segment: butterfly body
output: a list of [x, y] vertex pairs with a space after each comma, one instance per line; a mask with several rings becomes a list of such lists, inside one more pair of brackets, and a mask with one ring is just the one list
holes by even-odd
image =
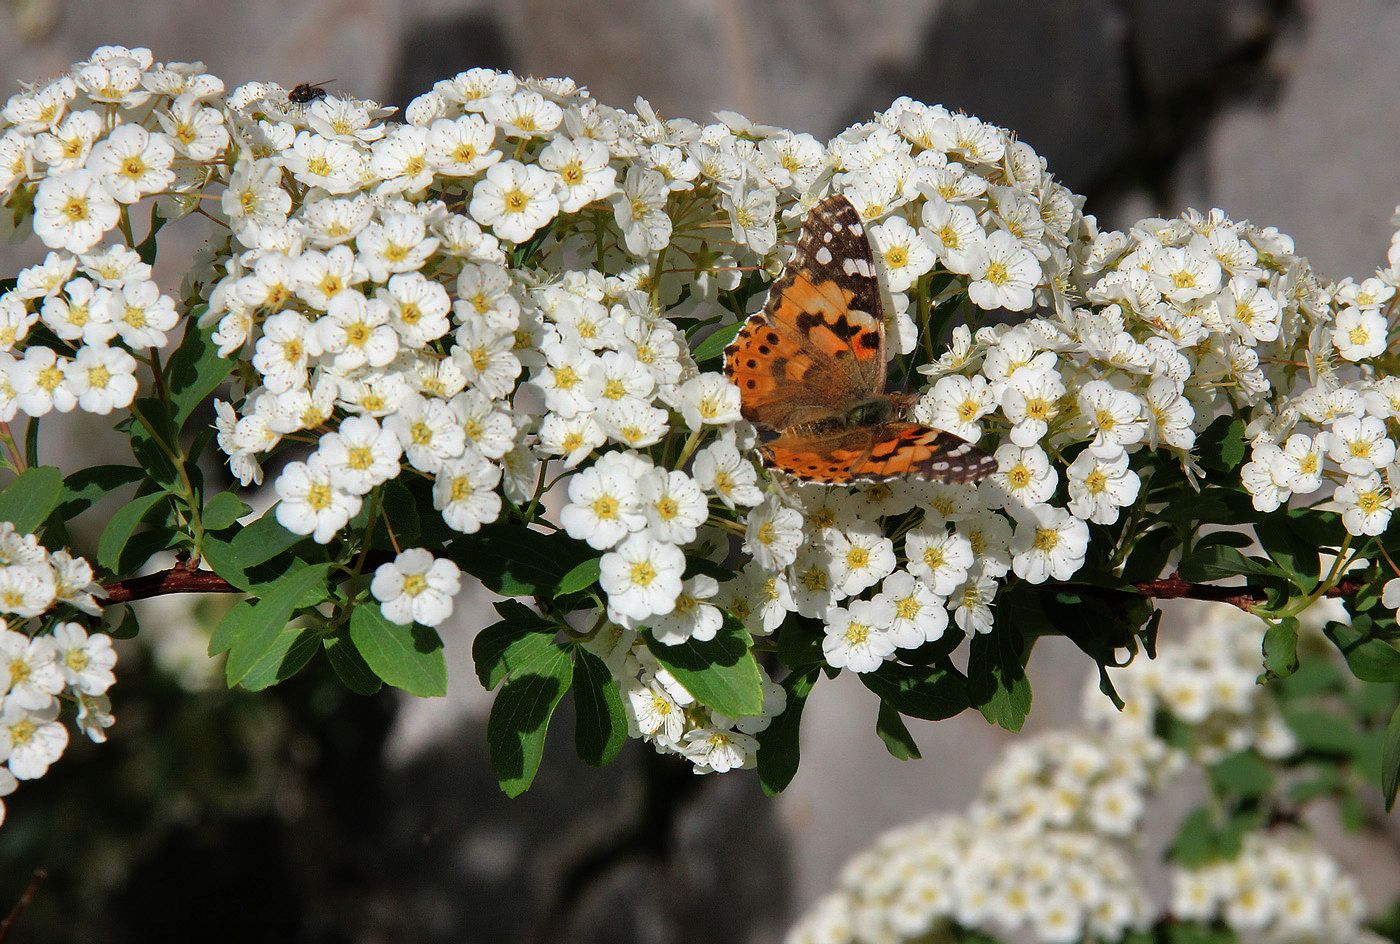
[[836, 195], [819, 202], [806, 216], [794, 255], [770, 290], [764, 310], [750, 317], [725, 351], [725, 373], [740, 390], [742, 414], [760, 430], [759, 452], [765, 464], [804, 481], [836, 485], [910, 478], [949, 482], [975, 481], [995, 470], [994, 460], [975, 446], [951, 434], [910, 421], [916, 395], [886, 391], [885, 319], [873, 254], [859, 214], [845, 197]]

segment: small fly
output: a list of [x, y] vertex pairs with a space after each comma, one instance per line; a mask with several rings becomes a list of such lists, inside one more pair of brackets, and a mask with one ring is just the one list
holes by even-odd
[[300, 105], [307, 105], [313, 102], [327, 97], [327, 93], [324, 87], [328, 82], [302, 83], [295, 86], [288, 94], [288, 101]]

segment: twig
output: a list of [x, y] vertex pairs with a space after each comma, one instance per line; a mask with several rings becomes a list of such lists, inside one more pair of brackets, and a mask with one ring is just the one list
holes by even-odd
[[148, 598], [178, 593], [235, 593], [244, 592], [211, 571], [195, 569], [178, 565], [163, 571], [105, 584], [106, 598], [102, 602], [106, 605], [125, 603]]
[[30, 881], [16, 903], [0, 924], [0, 944], [4, 942], [15, 924], [29, 906], [36, 895], [40, 885], [47, 877], [47, 872], [45, 868], [39, 867], [34, 870]]
[[[1265, 590], [1259, 586], [1249, 585], [1229, 587], [1188, 582], [1176, 571], [1170, 576], [1151, 581], [1138, 582], [1134, 585], [1144, 596], [1156, 599], [1192, 599], [1227, 603], [1248, 612], [1267, 599]], [[1358, 578], [1347, 578], [1327, 590], [1325, 597], [1348, 597], [1357, 593], [1364, 585], [1364, 581]]]

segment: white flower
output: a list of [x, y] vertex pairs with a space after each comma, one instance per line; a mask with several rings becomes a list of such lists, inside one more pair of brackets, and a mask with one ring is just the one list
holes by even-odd
[[512, 390], [521, 370], [521, 363], [513, 351], [515, 339], [512, 334], [499, 331], [484, 322], [461, 325], [456, 334], [457, 345], [452, 352], [453, 359], [468, 381], [493, 399], [505, 398]]
[[745, 177], [733, 187], [733, 193], [725, 193], [721, 200], [728, 213], [734, 240], [757, 254], [764, 255], [773, 249], [777, 240], [776, 217], [776, 197], [772, 190], [760, 185], [754, 185]]
[[611, 197], [617, 190], [617, 170], [609, 165], [609, 150], [602, 141], [559, 137], [554, 139], [541, 151], [538, 160], [540, 166], [556, 174], [561, 182], [560, 208], [563, 212], [574, 213], [593, 202]]
[[308, 131], [298, 133], [290, 149], [281, 153], [280, 158], [298, 181], [309, 187], [318, 187], [333, 195], [345, 194], [359, 189], [369, 172], [368, 162], [360, 150], [344, 141], [330, 139]]
[[170, 296], [162, 294], [154, 281], [142, 280], [127, 282], [110, 294], [108, 303], [111, 310], [111, 318], [121, 339], [130, 347], [141, 350], [151, 347], [162, 348], [167, 344], [167, 333], [180, 322], [174, 301]]
[[694, 541], [698, 529], [708, 517], [708, 503], [698, 484], [686, 472], [654, 469], [642, 476], [638, 483], [637, 494], [647, 521], [646, 529], [651, 536], [660, 541], [681, 545]]
[[924, 229], [920, 232], [932, 247], [938, 258], [950, 272], [968, 275], [984, 254], [986, 235], [973, 210], [966, 205], [950, 203], [935, 195], [925, 203], [921, 213]]
[[15, 704], [27, 710], [41, 710], [52, 704], [57, 694], [64, 689], [65, 679], [58, 661], [58, 647], [53, 636], [29, 637], [11, 630], [0, 630], [0, 685], [6, 704]]
[[1222, 274], [1219, 262], [1194, 247], [1160, 247], [1151, 256], [1149, 273], [1156, 288], [1167, 298], [1180, 302], [1189, 302], [1213, 295], [1220, 289]]
[[646, 256], [659, 250], [670, 243], [673, 222], [664, 210], [670, 192], [664, 177], [659, 173], [634, 164], [628, 169], [620, 192], [613, 197], [614, 217], [617, 225], [623, 234], [628, 252], [638, 256]]
[[968, 290], [969, 299], [978, 307], [989, 310], [1002, 308], [1013, 311], [1029, 310], [1033, 302], [1033, 290], [1041, 275], [1040, 267], [1033, 255], [1011, 234], [999, 230], [988, 237], [973, 259], [969, 275], [973, 279]]
[[273, 160], [242, 159], [236, 163], [228, 185], [221, 198], [221, 208], [235, 230], [241, 233], [248, 232], [247, 227], [260, 227], [284, 223], [292, 205], [291, 196], [281, 186], [283, 168]]
[[434, 558], [430, 552], [421, 548], [409, 548], [397, 554], [393, 562], [380, 565], [376, 570], [370, 585], [370, 593], [379, 601], [385, 618], [393, 622], [404, 625], [416, 622], [428, 626], [438, 626], [452, 613], [453, 599], [460, 589], [460, 570], [451, 560]]
[[631, 681], [624, 686], [629, 720], [636, 733], [649, 738], [655, 738], [668, 745], [676, 745], [684, 733], [684, 718], [683, 709], [665, 688], [654, 680], [646, 683]]
[[1112, 456], [1141, 441], [1147, 430], [1142, 402], [1133, 394], [1116, 389], [1107, 381], [1091, 381], [1080, 388], [1077, 399], [1080, 414], [1095, 434], [1089, 448], [1099, 455]]
[[501, 152], [492, 147], [497, 130], [478, 114], [468, 114], [453, 119], [439, 118], [431, 123], [428, 139], [428, 154], [430, 162], [438, 174], [450, 177], [468, 177], [476, 175], [502, 158]]
[[1331, 333], [1331, 343], [1337, 347], [1337, 353], [1349, 360], [1362, 360], [1377, 356], [1386, 350], [1386, 318], [1373, 308], [1363, 309], [1351, 307], [1337, 312], [1336, 326]]
[[34, 233], [49, 247], [79, 253], [86, 252], [98, 244], [106, 233], [116, 226], [120, 215], [117, 203], [103, 185], [101, 178], [90, 170], [76, 170], [42, 180], [35, 197]]
[[1004, 415], [1014, 424], [1010, 434], [1011, 442], [1020, 447], [1032, 447], [1047, 434], [1049, 425], [1059, 414], [1061, 398], [1065, 395], [1065, 388], [1058, 373], [1052, 370], [1022, 370], [1016, 372], [1003, 386], [1000, 401]]
[[884, 600], [856, 600], [847, 608], [833, 607], [828, 610], [822, 647], [824, 658], [829, 665], [859, 673], [875, 671], [895, 652], [896, 644], [889, 628], [893, 621], [893, 612], [890, 603]]
[[333, 482], [333, 474], [322, 455], [312, 454], [306, 462], [289, 463], [278, 477], [275, 487], [280, 501], [276, 508], [277, 521], [292, 533], [313, 536], [318, 543], [327, 544], [361, 508], [361, 497], [336, 487]]
[[502, 507], [501, 496], [494, 490], [501, 479], [501, 468], [487, 460], [474, 450], [468, 450], [461, 457], [446, 461], [436, 473], [433, 488], [433, 506], [439, 510], [448, 526], [460, 532], [470, 534], [498, 518]]
[[347, 373], [361, 367], [384, 367], [394, 359], [399, 349], [399, 336], [389, 322], [389, 305], [380, 298], [368, 299], [356, 290], [345, 290], [331, 298], [326, 316], [315, 323], [320, 350], [334, 356], [334, 367], [338, 372]]
[[403, 447], [406, 456], [413, 467], [427, 473], [436, 473], [448, 460], [461, 456], [466, 447], [464, 431], [448, 403], [440, 399], [414, 395], [406, 399], [384, 422], [385, 429], [392, 431]]
[[101, 695], [116, 682], [113, 668], [118, 660], [110, 636], [99, 632], [90, 636], [79, 623], [67, 622], [55, 626], [52, 635], [55, 651], [57, 667], [67, 685], [77, 692], [87, 695]]
[[1375, 417], [1344, 416], [1335, 421], [1327, 438], [1328, 456], [1350, 475], [1364, 475], [1374, 470], [1389, 466], [1396, 454], [1396, 444], [1388, 438], [1385, 422]]
[[755, 765], [758, 748], [757, 741], [749, 735], [733, 730], [699, 729], [687, 733], [681, 751], [694, 764], [697, 773], [723, 773], [733, 769], [747, 769]]
[[18, 407], [31, 417], [41, 417], [56, 409], [60, 412], [69, 412], [77, 405], [77, 397], [68, 376], [72, 366], [71, 362], [58, 356], [51, 348], [35, 346], [27, 349], [23, 358], [10, 368], [9, 378], [14, 390]]
[[620, 468], [601, 468], [596, 465], [570, 477], [568, 486], [569, 504], [561, 511], [560, 522], [571, 538], [584, 541], [595, 549], [602, 550], [613, 547], [628, 535], [645, 527], [647, 519], [642, 510], [637, 480]]
[[755, 506], [763, 500], [763, 494], [758, 485], [757, 473], [751, 462], [744, 458], [732, 443], [720, 441], [702, 449], [696, 454], [692, 468], [692, 474], [702, 489], [713, 493], [729, 508]]
[[119, 202], [128, 204], [135, 203], [147, 195], [168, 189], [176, 178], [170, 167], [174, 159], [174, 150], [164, 134], [150, 132], [138, 125], [128, 124], [118, 127], [93, 147], [86, 167], [101, 175], [104, 188]]
[[356, 416], [343, 419], [337, 430], [320, 437], [316, 454], [322, 455], [336, 487], [356, 495], [364, 495], [376, 486], [397, 476], [400, 470], [401, 445], [393, 433], [384, 429], [371, 417]]
[[883, 265], [887, 286], [891, 292], [907, 292], [921, 276], [932, 268], [937, 259], [934, 251], [920, 234], [902, 217], [894, 216], [882, 223], [870, 227], [870, 236], [876, 249], [876, 256]]
[[942, 637], [949, 622], [943, 597], [935, 593], [926, 582], [905, 571], [897, 571], [886, 578], [876, 599], [887, 601], [892, 613], [890, 628], [891, 637], [898, 648], [913, 648]]
[[1058, 477], [1043, 449], [1037, 446], [1025, 448], [1008, 443], [999, 447], [994, 454], [998, 464], [998, 471], [980, 485], [991, 506], [1013, 510], [1022, 507], [1029, 507], [1047, 501], [1054, 493]]
[[80, 349], [64, 372], [68, 388], [77, 398], [78, 406], [86, 412], [105, 415], [113, 410], [128, 407], [134, 398], [138, 385], [134, 375], [137, 363], [129, 353], [121, 349], [102, 346], [87, 346]]
[[979, 375], [971, 377], [954, 375], [938, 378], [931, 391], [921, 400], [916, 416], [920, 421], [976, 443], [982, 436], [981, 418], [996, 408], [996, 401], [985, 378]]
[[380, 283], [387, 282], [391, 274], [412, 272], [422, 268], [441, 242], [427, 233], [425, 221], [418, 214], [400, 213], [380, 213], [379, 221], [367, 224], [354, 240], [358, 251], [358, 261], [363, 265], [371, 280]]
[[652, 616], [668, 614], [673, 610], [682, 588], [682, 575], [685, 565], [684, 555], [677, 546], [656, 541], [644, 534], [633, 534], [601, 558], [600, 584], [608, 597], [609, 608], [627, 618], [643, 621]]
[[1117, 521], [1120, 508], [1129, 506], [1137, 499], [1141, 481], [1130, 468], [1127, 453], [1121, 452], [1111, 457], [1100, 457], [1091, 450], [1084, 450], [1068, 468], [1067, 476], [1070, 499], [1068, 508], [1076, 517], [1101, 524], [1111, 524]]
[[1065, 510], [1047, 505], [1039, 505], [1019, 512], [1012, 544], [1013, 558], [1012, 567], [1015, 574], [1031, 583], [1043, 583], [1048, 579], [1067, 580], [1083, 565], [1088, 543], [1088, 526]]
[[913, 529], [905, 536], [905, 552], [910, 573], [924, 582], [935, 595], [949, 597], [966, 579], [975, 559], [972, 543], [962, 534], [949, 532], [944, 528], [924, 525]]
[[1252, 345], [1258, 342], [1269, 342], [1278, 338], [1281, 325], [1282, 314], [1280, 305], [1268, 288], [1258, 285], [1255, 280], [1237, 276], [1231, 279], [1226, 291], [1221, 293], [1218, 304], [1221, 320], [1246, 344]]
[[881, 581], [895, 569], [896, 563], [892, 541], [874, 527], [859, 527], [851, 530], [830, 532], [826, 540], [831, 559], [832, 586], [845, 596], [853, 596]]
[[740, 391], [721, 374], [703, 373], [687, 381], [680, 389], [680, 410], [690, 430], [698, 431], [705, 425], [725, 426], [738, 422], [740, 418]]
[[431, 147], [429, 130], [411, 125], [404, 125], [395, 128], [371, 146], [370, 168], [380, 181], [377, 189], [383, 193], [415, 192], [423, 189], [432, 183], [435, 167], [430, 155]]
[[650, 621], [649, 627], [657, 641], [664, 645], [678, 645], [690, 639], [705, 641], [713, 639], [723, 623], [723, 614], [718, 608], [704, 601], [712, 599], [718, 592], [719, 586], [714, 578], [701, 574], [686, 579], [670, 613], [653, 617]]
[[0, 755], [6, 758], [11, 773], [20, 780], [38, 779], [46, 773], [50, 765], [60, 757], [68, 745], [69, 737], [67, 729], [57, 721], [58, 703], [53, 698], [43, 709], [30, 710], [11, 698], [6, 698], [0, 708]]
[[526, 240], [555, 217], [561, 208], [555, 192], [554, 177], [544, 169], [512, 160], [494, 164], [487, 169], [485, 178], [473, 187], [469, 211], [473, 219], [482, 225], [491, 227], [496, 236], [519, 243]]
[[1360, 536], [1373, 536], [1384, 532], [1390, 520], [1393, 502], [1389, 488], [1383, 483], [1378, 473], [1372, 472], [1365, 475], [1351, 475], [1334, 493], [1333, 499], [1342, 509], [1343, 524], [1350, 534]]

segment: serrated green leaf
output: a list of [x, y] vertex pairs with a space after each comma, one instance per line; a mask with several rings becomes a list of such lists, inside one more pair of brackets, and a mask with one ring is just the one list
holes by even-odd
[[1182, 577], [1190, 582], [1209, 582], [1243, 575], [1267, 579], [1286, 579], [1286, 575], [1277, 566], [1247, 557], [1234, 547], [1221, 544], [1211, 544], [1195, 550], [1180, 562], [1179, 570]]
[[10, 521], [21, 535], [35, 532], [59, 503], [63, 490], [63, 476], [58, 468], [47, 466], [32, 466], [23, 472], [0, 493], [0, 521]]
[[877, 714], [876, 731], [890, 754], [899, 760], [921, 759], [921, 754], [915, 741], [903, 721], [899, 712], [882, 699]]
[[[228, 686], [242, 685], [251, 690], [259, 690], [283, 680], [300, 669], [311, 655], [303, 650], [309, 645], [313, 653], [319, 640], [313, 631], [307, 640], [308, 631], [288, 625], [292, 615], [308, 596], [325, 598], [330, 563], [304, 567], [280, 581], [247, 610], [237, 607], [225, 619], [241, 614], [227, 631], [231, 636], [225, 673]], [[220, 633], [226, 631], [221, 624]]]
[[783, 712], [774, 717], [768, 727], [756, 736], [759, 746], [757, 761], [757, 771], [762, 789], [769, 797], [778, 794], [789, 785], [798, 768], [800, 760], [800, 725], [805, 702], [820, 676], [820, 670], [814, 666], [803, 671], [790, 673], [782, 683], [787, 698]]
[[1393, 810], [1400, 785], [1400, 707], [1397, 707], [1387, 726], [1382, 743], [1381, 756], [1381, 787], [1387, 813]]
[[1208, 425], [1196, 438], [1195, 451], [1202, 465], [1208, 469], [1223, 472], [1231, 472], [1243, 462], [1247, 452], [1246, 425], [1240, 417], [1225, 414]]
[[1024, 643], [1012, 607], [998, 606], [993, 632], [975, 634], [969, 645], [968, 668], [968, 690], [970, 703], [981, 711], [987, 721], [1011, 731], [1019, 731], [1030, 709], [1032, 698], [1030, 683], [1025, 674], [1022, 660]]
[[247, 592], [256, 592], [256, 587], [275, 580], [288, 569], [289, 561], [281, 556], [304, 542], [309, 546], [311, 542], [306, 536], [294, 534], [286, 529], [276, 520], [275, 509], [270, 509], [258, 519], [240, 529], [227, 541], [207, 534], [203, 550], [205, 558], [216, 573], [232, 584]]
[[598, 581], [600, 574], [600, 564], [601, 558], [591, 558], [577, 565], [561, 578], [554, 592], [554, 596], [562, 596], [583, 591], [589, 588]]
[[1299, 537], [1286, 510], [1267, 515], [1255, 522], [1254, 529], [1260, 545], [1271, 561], [1286, 573], [1294, 584], [1305, 593], [1311, 592], [1317, 585], [1319, 578], [1319, 555], [1317, 545], [1308, 543]]
[[752, 637], [732, 618], [726, 620], [714, 639], [702, 642], [693, 639], [679, 645], [669, 646], [658, 643], [649, 632], [644, 634], [648, 648], [658, 660], [697, 701], [724, 715], [734, 718], [759, 715], [763, 707], [762, 676], [750, 649]]
[[218, 493], [208, 500], [202, 512], [202, 524], [206, 531], [220, 531], [231, 527], [238, 523], [238, 519], [249, 513], [251, 508], [233, 493], [228, 491]]
[[627, 739], [628, 725], [619, 686], [602, 660], [581, 647], [574, 647], [573, 690], [576, 716], [575, 733], [576, 752], [583, 761], [591, 766], [600, 767], [614, 760]]
[[730, 325], [722, 326], [711, 333], [693, 349], [693, 358], [697, 364], [703, 364], [722, 355], [724, 350], [734, 339], [742, 328], [743, 321]]
[[573, 682], [573, 663], [567, 651], [551, 640], [542, 645], [531, 646], [528, 651], [518, 651], [503, 685], [492, 706], [488, 720], [487, 734], [492, 764], [502, 791], [513, 798], [528, 790], [538, 770], [551, 717]]
[[387, 684], [421, 697], [445, 696], [447, 688], [447, 673], [441, 638], [433, 628], [418, 624], [403, 625], [387, 620], [378, 603], [365, 601], [355, 607], [350, 620], [350, 636], [357, 650], [374, 673]]
[[173, 500], [169, 494], [161, 491], [135, 498], [115, 512], [100, 536], [98, 544], [97, 562], [111, 572], [120, 574], [120, 568], [122, 553], [145, 517], [162, 504]]

